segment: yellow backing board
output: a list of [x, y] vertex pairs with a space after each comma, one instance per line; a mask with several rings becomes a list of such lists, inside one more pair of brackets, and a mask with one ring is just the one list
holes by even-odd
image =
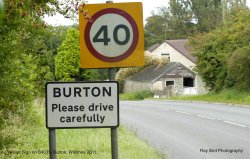
[[131, 3], [121, 3], [87, 4], [84, 5], [83, 10], [88, 12], [86, 14], [92, 18], [87, 19], [83, 12], [79, 12], [80, 50], [80, 68], [102, 68], [121, 67], [140, 66], [144, 66], [144, 35], [143, 24], [142, 3], [138, 2], [133, 2]]

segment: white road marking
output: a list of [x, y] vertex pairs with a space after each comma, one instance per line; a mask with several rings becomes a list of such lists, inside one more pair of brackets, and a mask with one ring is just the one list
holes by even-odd
[[196, 115], [199, 117], [208, 119], [215, 120], [217, 119], [211, 117], [200, 115]]
[[238, 126], [246, 128], [247, 126], [240, 124], [228, 121], [222, 121], [229, 124]]
[[192, 114], [187, 112], [179, 111], [175, 111], [175, 112], [183, 114], [192, 115], [194, 114]]
[[163, 110], [165, 109], [155, 107], [152, 109]]
[[240, 124], [228, 121], [223, 120], [218, 118], [219, 119], [211, 117], [197, 114], [194, 114], [187, 112], [175, 110], [170, 110], [166, 108], [152, 108], [155, 109], [160, 110], [173, 111], [177, 113], [183, 114], [196, 116], [201, 118], [205, 118], [207, 119], [220, 121], [225, 123], [241, 127], [248, 128], [250, 129], [250, 127], [248, 127], [245, 125]]

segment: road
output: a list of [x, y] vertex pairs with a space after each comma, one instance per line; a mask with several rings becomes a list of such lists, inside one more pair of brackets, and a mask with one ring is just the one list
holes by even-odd
[[244, 107], [229, 106], [218, 104], [197, 103], [173, 101], [154, 101], [147, 100], [143, 101], [124, 101], [120, 102], [120, 112], [121, 124], [122, 124], [136, 132], [139, 137], [147, 141], [150, 145], [154, 147], [163, 154], [167, 154], [168, 159], [250, 159], [250, 108]]

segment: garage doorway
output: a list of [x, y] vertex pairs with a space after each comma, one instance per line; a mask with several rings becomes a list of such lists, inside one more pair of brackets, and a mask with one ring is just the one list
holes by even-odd
[[186, 87], [194, 87], [194, 79], [190, 77], [184, 77], [183, 80], [183, 86]]

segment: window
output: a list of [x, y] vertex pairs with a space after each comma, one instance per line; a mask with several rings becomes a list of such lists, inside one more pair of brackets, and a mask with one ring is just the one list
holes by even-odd
[[166, 81], [166, 86], [174, 86], [174, 81]]
[[170, 60], [170, 54], [168, 53], [161, 53], [161, 57], [163, 58], [167, 58], [169, 62]]
[[183, 86], [186, 87], [194, 87], [194, 79], [189, 77], [187, 78], [183, 78]]

